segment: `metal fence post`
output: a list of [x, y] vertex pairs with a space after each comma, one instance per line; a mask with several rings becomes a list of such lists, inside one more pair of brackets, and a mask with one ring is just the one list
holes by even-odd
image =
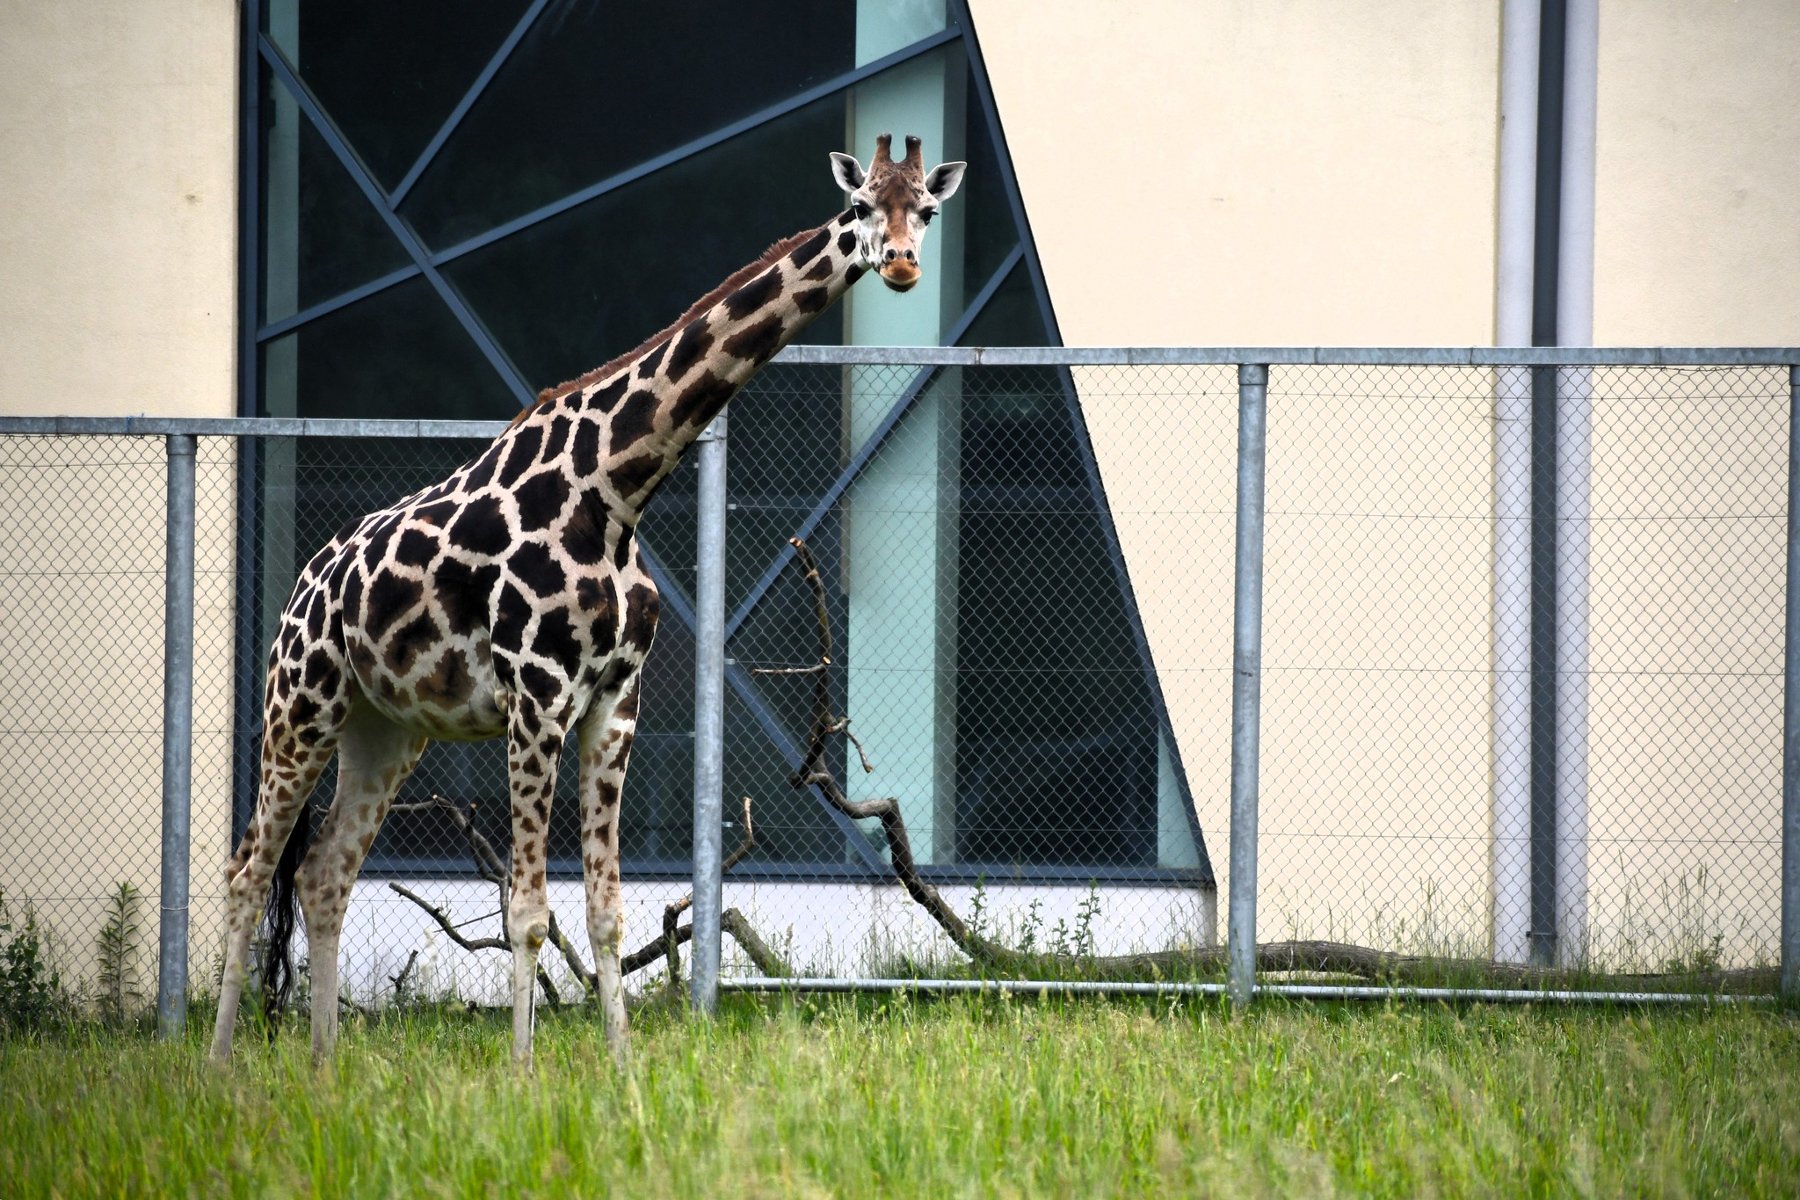
[[1238, 473], [1235, 548], [1234, 664], [1232, 702], [1231, 806], [1228, 939], [1228, 992], [1235, 1007], [1242, 1008], [1252, 999], [1255, 987], [1258, 787], [1265, 462], [1267, 365], [1245, 364], [1239, 367]]
[[178, 1038], [185, 1032], [188, 955], [189, 852], [191, 794], [196, 437], [191, 434], [166, 435], [167, 475], [163, 720], [162, 831], [158, 991], [158, 1037], [165, 1040]]
[[1785, 997], [1800, 996], [1800, 366], [1789, 365], [1790, 391], [1785, 636], [1782, 802], [1781, 959], [1780, 990]]
[[721, 948], [721, 839], [724, 672], [724, 602], [726, 494], [727, 417], [722, 411], [699, 437], [697, 499], [696, 654], [691, 1001], [695, 1010], [708, 1015], [716, 1008]]

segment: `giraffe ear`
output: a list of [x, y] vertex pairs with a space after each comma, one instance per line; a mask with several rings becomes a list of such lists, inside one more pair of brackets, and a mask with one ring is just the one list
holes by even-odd
[[853, 156], [838, 152], [832, 152], [830, 156], [832, 160], [834, 177], [840, 188], [847, 192], [853, 192], [860, 188], [866, 179], [865, 171]]
[[926, 190], [940, 203], [950, 198], [958, 189], [961, 183], [967, 166], [966, 162], [957, 161], [941, 164], [930, 172], [925, 181]]

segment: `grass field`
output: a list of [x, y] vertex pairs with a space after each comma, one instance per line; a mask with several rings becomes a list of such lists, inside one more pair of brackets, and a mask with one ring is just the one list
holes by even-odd
[[1800, 1016], [1763, 1007], [1657, 1012], [1477, 1007], [1267, 1005], [1239, 1020], [1214, 1004], [985, 999], [933, 1000], [728, 1000], [716, 1022], [695, 1024], [667, 1010], [639, 1013], [630, 1074], [613, 1072], [597, 1024], [579, 1012], [545, 1014], [535, 1077], [512, 1076], [503, 1015], [418, 1011], [347, 1023], [335, 1071], [315, 1075], [298, 1021], [272, 1047], [247, 1033], [229, 1070], [202, 1066], [201, 1012], [185, 1045], [95, 1029], [0, 1042], [0, 1192], [8, 1196], [169, 1195], [467, 1196], [1278, 1195], [1793, 1195], [1800, 1177]]

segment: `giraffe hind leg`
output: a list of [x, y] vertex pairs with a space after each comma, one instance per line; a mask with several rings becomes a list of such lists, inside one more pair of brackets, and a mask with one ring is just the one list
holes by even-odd
[[324, 823], [301, 865], [295, 881], [306, 923], [310, 966], [312, 1051], [315, 1062], [326, 1061], [334, 1048], [338, 1028], [339, 952], [343, 923], [354, 880], [397, 791], [415, 767], [424, 748], [425, 739], [397, 725], [366, 704], [356, 704], [346, 720], [339, 739], [337, 790]]
[[311, 793], [335, 748], [336, 727], [316, 725], [298, 728], [285, 712], [269, 715], [262, 745], [258, 803], [245, 836], [227, 863], [227, 942], [211, 1058], [221, 1063], [229, 1057], [236, 1016], [247, 977], [250, 942], [263, 914], [265, 898]]
[[635, 671], [620, 691], [609, 697], [598, 698], [580, 727], [581, 846], [589, 932], [607, 1041], [616, 1063], [623, 1067], [627, 1061], [628, 1033], [621, 966], [621, 951], [624, 933], [619, 844], [619, 821], [622, 788], [635, 731], [639, 704], [639, 681]]

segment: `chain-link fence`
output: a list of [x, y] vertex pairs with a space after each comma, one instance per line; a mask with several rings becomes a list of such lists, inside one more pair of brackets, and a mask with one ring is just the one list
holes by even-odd
[[[1666, 975], [1773, 966], [1782, 956], [1783, 713], [1791, 352], [1593, 352], [1534, 369], [1532, 352], [1312, 352], [806, 352], [767, 367], [731, 409], [724, 563], [724, 852], [745, 840], [739, 797], [749, 797], [755, 838], [724, 879], [724, 904], [768, 957], [725, 943], [726, 985], [778, 969], [806, 979], [951, 978], [996, 971], [1063, 977], [1215, 978], [1224, 970], [1237, 679], [1237, 755], [1261, 745], [1235, 799], [1256, 809], [1255, 940], [1437, 958]], [[0, 426], [1, 749], [8, 769], [0, 889], [11, 910], [34, 909], [69, 977], [85, 977], [120, 883], [139, 889], [143, 925], [181, 898], [161, 896], [166, 434], [196, 435], [189, 951], [196, 982], [215, 978], [223, 911], [221, 866], [252, 805], [266, 643], [300, 565], [345, 522], [448, 474], [504, 426], [338, 422], [10, 422]], [[407, 992], [504, 999], [506, 954], [465, 952], [454, 939], [501, 936], [497, 888], [480, 880], [468, 836], [430, 797], [445, 797], [504, 855], [509, 811], [502, 745], [442, 743], [431, 747], [369, 854], [344, 933], [344, 980], [359, 1003]], [[639, 530], [665, 598], [621, 820], [629, 948], [661, 939], [666, 909], [689, 894], [694, 815], [697, 494], [693, 456], [662, 486]], [[1267, 362], [1260, 630], [1251, 674], [1233, 672], [1240, 478], [1241, 363]], [[923, 886], [961, 920], [962, 938], [897, 881], [883, 824], [850, 816], [791, 777], [822, 733], [825, 768], [849, 802], [893, 797]], [[585, 948], [572, 754], [551, 817], [552, 904], [575, 945]], [[155, 938], [146, 932], [135, 970], [146, 994], [155, 976]], [[817, 558], [816, 592], [795, 561], [794, 536]], [[821, 661], [820, 611], [834, 644], [823, 673], [794, 673]], [[547, 958], [557, 992], [580, 985]]]

